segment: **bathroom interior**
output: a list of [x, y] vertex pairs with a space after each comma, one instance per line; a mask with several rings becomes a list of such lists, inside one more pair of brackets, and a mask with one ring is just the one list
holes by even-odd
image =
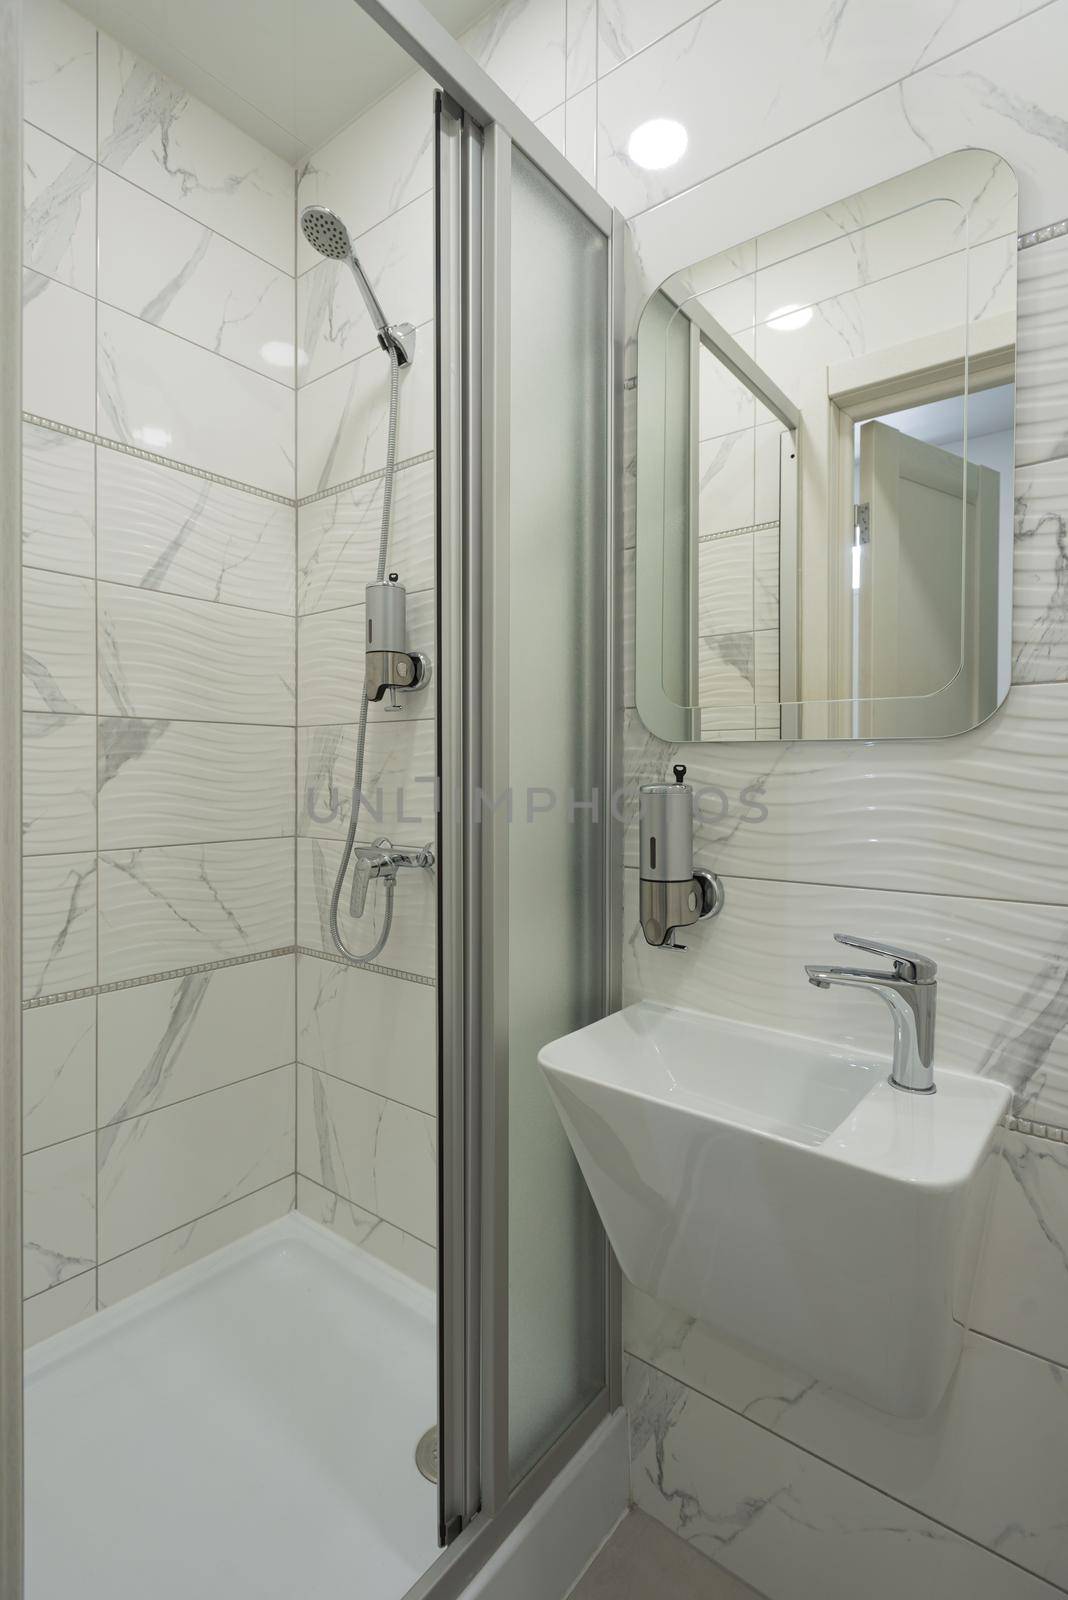
[[0, 1600], [291, 1600], [686, 1600], [1049, 1600], [1068, 1593], [1068, 166], [1063, 84], [1068, 0], [404, 0], [0, 0]]

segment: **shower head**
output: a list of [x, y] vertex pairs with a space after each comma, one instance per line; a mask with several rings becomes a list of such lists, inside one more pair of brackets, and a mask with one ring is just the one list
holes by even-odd
[[314, 249], [327, 258], [338, 260], [348, 260], [354, 256], [348, 229], [337, 215], [326, 207], [308, 206], [302, 211], [300, 220], [302, 229], [308, 242]]
[[415, 330], [408, 324], [389, 325], [382, 307], [353, 249], [348, 228], [334, 212], [322, 206], [308, 206], [301, 211], [300, 222], [305, 238], [316, 251], [328, 259], [347, 262], [352, 271], [383, 350], [395, 351], [400, 365], [408, 365], [414, 356]]

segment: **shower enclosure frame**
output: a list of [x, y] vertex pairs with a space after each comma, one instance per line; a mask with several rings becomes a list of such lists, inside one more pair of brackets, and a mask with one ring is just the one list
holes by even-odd
[[[441, 1533], [449, 1545], [405, 1600], [454, 1600], [606, 1417], [621, 1404], [621, 1282], [618, 1267], [603, 1236], [604, 1386], [519, 1483], [510, 1485], [508, 1455], [507, 1279], [507, 1077], [485, 1031], [494, 1014], [481, 1000], [493, 970], [484, 967], [481, 914], [492, 920], [481, 846], [469, 812], [449, 798], [447, 775], [469, 782], [494, 755], [493, 731], [504, 712], [493, 700], [493, 636], [482, 636], [494, 543], [508, 534], [507, 486], [496, 445], [507, 436], [508, 207], [513, 146], [600, 232], [607, 245], [606, 495], [604, 583], [604, 693], [598, 710], [604, 806], [601, 1007], [607, 1013], [622, 1003], [622, 827], [613, 817], [622, 774], [621, 547], [620, 511], [624, 221], [417, 0], [353, 0], [442, 87], [458, 130], [453, 171], [459, 187], [461, 232], [439, 251], [438, 309], [444, 338], [460, 361], [441, 375], [450, 403], [439, 407], [440, 706], [439, 944], [442, 954], [439, 1227], [440, 1420], [442, 1428]], [[0, 604], [6, 624], [0, 632], [0, 1600], [23, 1600], [20, 1047], [20, 623], [21, 65], [20, 0], [0, 0], [0, 202], [0, 353], [6, 380], [0, 406]]]

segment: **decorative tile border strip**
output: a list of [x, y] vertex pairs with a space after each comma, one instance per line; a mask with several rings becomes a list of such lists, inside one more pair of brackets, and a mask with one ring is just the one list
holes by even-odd
[[[363, 485], [384, 478], [386, 469], [382, 467], [341, 483], [297, 499], [296, 504], [298, 509], [325, 499], [331, 498]], [[434, 460], [436, 451], [430, 450], [415, 456], [398, 461], [395, 470], [399, 472]]]
[[214, 473], [163, 455], [24, 411], [22, 415], [23, 422], [82, 440], [118, 453], [163, 466], [198, 479], [234, 489], [287, 506], [295, 506], [294, 499], [245, 482]]
[[745, 534], [779, 528], [779, 524], [777, 518], [765, 522], [699, 535], [698, 544], [709, 543]]
[[145, 975], [22, 1000], [22, 1010], [34, 1009], [71, 1000], [98, 995], [202, 973], [265, 960], [295, 953], [294, 944], [259, 952]]
[[1023, 250], [1050, 240], [1068, 235], [1068, 218], [1022, 234], [1018, 235], [1018, 249]]
[[1068, 1145], [1068, 1129], [1019, 1117], [1010, 1114], [1005, 1117], [1005, 1125], [1009, 1131], [1016, 1132], [1032, 1137]]
[[364, 970], [425, 986], [436, 987], [436, 980], [427, 976], [373, 962], [363, 963], [353, 963], [343, 956], [298, 944], [295, 948], [297, 954], [307, 956], [347, 967], [358, 966], [359, 970]]

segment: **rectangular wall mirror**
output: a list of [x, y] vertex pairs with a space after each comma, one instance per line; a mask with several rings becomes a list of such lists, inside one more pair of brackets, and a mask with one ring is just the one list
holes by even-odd
[[1009, 688], [1011, 659], [1014, 378], [1018, 188], [1010, 166], [987, 151], [953, 153], [676, 273], [649, 298], [638, 327], [636, 703], [649, 730], [670, 742], [943, 737], [972, 729], [995, 711]]

